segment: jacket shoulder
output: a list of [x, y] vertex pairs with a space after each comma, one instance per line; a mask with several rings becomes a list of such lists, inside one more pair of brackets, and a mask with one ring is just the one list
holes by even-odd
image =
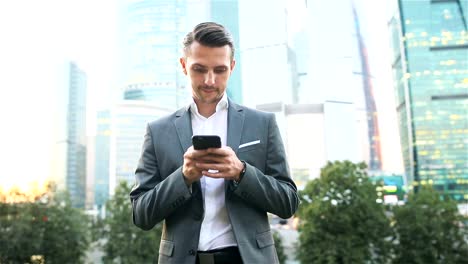
[[151, 129], [155, 129], [159, 127], [164, 127], [168, 125], [173, 123], [173, 122], [177, 117], [180, 113], [183, 113], [185, 109], [183, 108], [180, 109], [170, 114], [165, 115], [155, 120], [149, 122], [148, 125]]

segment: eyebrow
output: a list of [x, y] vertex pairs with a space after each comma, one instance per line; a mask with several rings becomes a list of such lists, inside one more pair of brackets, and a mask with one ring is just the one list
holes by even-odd
[[195, 63], [191, 66], [194, 67], [198, 67], [207, 68], [207, 67], [203, 65], [198, 63]]
[[[195, 63], [191, 66], [194, 67], [208, 68], [207, 66], [197, 63]], [[219, 65], [214, 67], [215, 68], [222, 68], [226, 69], [229, 67], [225, 65]]]

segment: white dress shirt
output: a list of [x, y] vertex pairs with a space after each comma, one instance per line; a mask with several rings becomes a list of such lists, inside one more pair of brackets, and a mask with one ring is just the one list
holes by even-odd
[[[198, 250], [205, 251], [233, 246], [237, 246], [237, 244], [227, 212], [225, 205], [225, 194], [224, 179], [217, 179], [204, 176], [200, 179], [204, 200], [204, 218], [201, 227]], [[227, 125], [228, 103], [226, 92], [216, 107], [216, 112], [207, 119], [199, 113], [195, 102], [190, 103], [191, 119], [193, 135], [218, 135], [221, 139], [222, 147], [226, 146], [227, 132]]]

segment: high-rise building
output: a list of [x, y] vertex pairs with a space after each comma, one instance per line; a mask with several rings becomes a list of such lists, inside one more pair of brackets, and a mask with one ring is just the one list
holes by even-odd
[[[298, 106], [306, 104], [323, 105], [328, 106], [328, 111], [322, 111], [323, 118], [311, 118], [307, 115], [318, 116], [313, 113], [302, 113], [288, 119], [306, 122], [318, 122], [309, 131], [310, 136], [316, 134], [314, 127], [322, 127], [325, 119], [324, 139], [327, 145], [322, 147], [328, 152], [336, 147], [334, 143], [341, 142], [344, 138], [355, 143], [343, 142], [346, 146], [346, 152], [323, 155], [320, 150], [311, 146], [311, 151], [317, 151], [309, 163], [297, 164], [299, 166], [308, 166], [314, 178], [319, 172], [319, 168], [325, 165], [327, 160], [334, 160], [347, 159], [358, 162], [363, 161], [367, 163], [370, 170], [377, 171], [382, 169], [380, 143], [379, 126], [377, 118], [377, 108], [373, 92], [373, 81], [371, 75], [372, 70], [368, 62], [366, 46], [366, 37], [360, 25], [362, 6], [351, 0], [328, 1], [310, 0], [291, 2], [287, 9], [288, 33], [288, 41], [290, 48], [289, 60], [291, 64], [292, 84], [292, 102]], [[338, 131], [348, 131], [349, 134], [343, 137]], [[327, 124], [334, 125], [332, 129]], [[307, 170], [304, 167], [297, 170]], [[336, 124], [332, 119], [338, 120]], [[320, 142], [315, 142], [315, 147]], [[337, 4], [340, 8], [336, 9]]]
[[468, 1], [442, 0], [422, 1], [400, 0], [398, 10], [389, 23], [392, 35], [394, 84], [404, 163], [408, 182], [412, 187], [427, 184], [459, 201], [468, 201], [468, 36], [467, 26], [468, 10]]
[[[237, 49], [240, 57], [242, 68], [238, 69], [241, 73], [242, 99], [242, 103], [253, 108], [260, 104], [281, 103], [288, 104], [292, 103], [291, 68], [288, 58], [289, 50], [287, 41], [286, 14], [285, 3], [281, 0], [259, 0], [257, 1], [238, 1], [239, 19], [239, 44]], [[268, 12], [263, 12], [266, 7], [268, 7]], [[260, 19], [259, 12], [263, 13]]]
[[145, 132], [145, 127], [147, 123], [168, 114], [174, 110], [158, 107], [149, 102], [139, 101], [124, 100], [107, 110], [98, 112], [97, 127], [97, 132], [95, 142], [95, 154], [94, 189], [94, 204], [98, 210], [102, 210], [106, 202], [113, 193], [115, 188], [120, 181], [126, 181], [133, 185], [134, 181], [134, 174], [140, 155]]
[[378, 119], [378, 114], [374, 95], [372, 77], [367, 55], [367, 50], [364, 39], [361, 32], [360, 21], [356, 8], [353, 4], [352, 9], [355, 28], [355, 34], [358, 45], [359, 56], [358, 56], [360, 68], [357, 70], [353, 71], [353, 74], [360, 76], [362, 81], [362, 89], [364, 93], [364, 101], [367, 124], [367, 139], [369, 143], [368, 146], [368, 168], [372, 171], [378, 171], [382, 170], [382, 156], [380, 144], [380, 137]]
[[111, 125], [110, 112], [109, 110], [106, 110], [97, 112], [96, 133], [94, 142], [95, 152], [99, 155], [95, 155], [94, 168], [94, 183], [92, 187], [93, 198], [93, 203], [99, 211], [103, 207], [109, 198], [109, 170], [110, 148]]
[[156, 1], [148, 0], [120, 0], [119, 5], [118, 33], [120, 46], [119, 51], [119, 64], [120, 78], [119, 82], [123, 93], [123, 100], [140, 100], [149, 101], [158, 106], [172, 108], [185, 104], [188, 93], [185, 78], [180, 68], [179, 61], [182, 40], [187, 32], [186, 27], [187, 1], [160, 0]]
[[278, 103], [259, 105], [257, 108], [261, 110], [275, 113], [282, 133], [281, 134], [286, 146], [287, 155], [293, 178], [300, 189], [304, 188], [308, 181], [320, 176], [320, 170], [328, 161], [347, 160], [354, 162], [362, 162], [359, 145], [362, 143], [358, 141], [358, 123], [355, 122], [356, 118], [355, 106], [353, 104], [333, 101], [327, 101], [322, 104], [278, 104]]
[[57, 107], [55, 112], [56, 116], [56, 128], [57, 134], [55, 140], [52, 174], [52, 179], [57, 185], [58, 189], [68, 191], [73, 206], [83, 208], [85, 204], [86, 174], [86, 75], [75, 63], [71, 62], [66, 64], [63, 68], [63, 82], [61, 87], [58, 91]]

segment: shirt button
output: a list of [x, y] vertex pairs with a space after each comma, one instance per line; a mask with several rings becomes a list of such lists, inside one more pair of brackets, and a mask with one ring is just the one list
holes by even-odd
[[190, 250], [189, 251], [190, 256], [191, 255], [195, 255], [195, 251], [192, 249]]

